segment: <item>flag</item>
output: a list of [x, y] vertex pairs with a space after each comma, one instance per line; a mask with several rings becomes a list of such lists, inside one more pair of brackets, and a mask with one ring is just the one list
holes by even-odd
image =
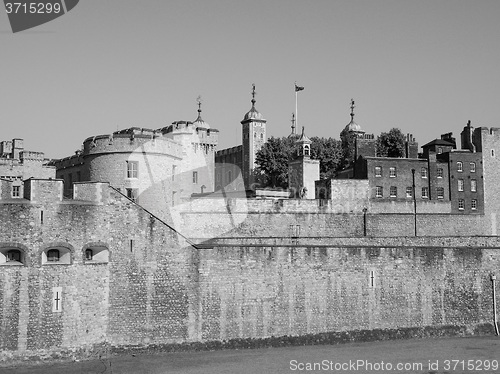
[[301, 91], [304, 90], [304, 87], [297, 86], [295, 83], [295, 92]]

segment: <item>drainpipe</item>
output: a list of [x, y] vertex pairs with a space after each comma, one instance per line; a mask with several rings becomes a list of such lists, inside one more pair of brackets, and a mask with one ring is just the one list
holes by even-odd
[[492, 286], [493, 292], [493, 303], [494, 321], [495, 331], [497, 336], [500, 335], [498, 327], [496, 307], [496, 296], [495, 285], [496, 277], [495, 275], [491, 275]]

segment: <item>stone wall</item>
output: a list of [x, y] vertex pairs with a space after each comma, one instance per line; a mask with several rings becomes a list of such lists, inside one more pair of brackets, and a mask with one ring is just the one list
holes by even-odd
[[[0, 262], [0, 361], [64, 357], [87, 357], [114, 349], [228, 341], [239, 339], [257, 340], [280, 336], [298, 336], [328, 332], [370, 330], [376, 335], [388, 329], [399, 330], [430, 327], [439, 330], [449, 326], [471, 333], [483, 325], [491, 333], [491, 276], [500, 268], [500, 240], [496, 237], [410, 237], [413, 233], [413, 215], [378, 214], [370, 216], [368, 230], [399, 230], [395, 237], [363, 238], [363, 214], [322, 214], [314, 211], [312, 203], [296, 200], [258, 203], [248, 199], [246, 220], [227, 237], [204, 242], [198, 247], [189, 244], [173, 229], [113, 189], [101, 183], [78, 183], [75, 192], [79, 200], [62, 200], [62, 180], [26, 181], [26, 199], [0, 200], [0, 255], [5, 257], [11, 249], [22, 252], [20, 263]], [[47, 263], [47, 250], [56, 248], [70, 256], [67, 263]], [[105, 259], [87, 259], [86, 249], [107, 252]], [[444, 216], [435, 215], [436, 220], [423, 227], [444, 226]], [[453, 227], [475, 223], [458, 221], [467, 217], [460, 215]], [[243, 210], [242, 200], [232, 201], [236, 210]], [[299, 208], [309, 206], [310, 213], [298, 213]], [[276, 223], [277, 211], [281, 211], [281, 225]], [[303, 234], [314, 232], [318, 234], [315, 238]], [[60, 310], [55, 310], [55, 301], [61, 304]]]

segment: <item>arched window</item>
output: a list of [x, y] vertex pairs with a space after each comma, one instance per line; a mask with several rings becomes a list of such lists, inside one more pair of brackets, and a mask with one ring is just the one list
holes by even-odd
[[305, 145], [304, 148], [304, 156], [310, 156], [310, 149], [309, 145]]
[[60, 251], [57, 249], [51, 249], [47, 251], [47, 261], [50, 262], [59, 262], [60, 258]]
[[98, 244], [94, 245], [84, 246], [84, 262], [88, 264], [92, 264], [107, 263], [109, 262], [109, 251], [107, 247], [103, 245]]
[[85, 250], [85, 259], [88, 261], [93, 260], [93, 250], [89, 248]]

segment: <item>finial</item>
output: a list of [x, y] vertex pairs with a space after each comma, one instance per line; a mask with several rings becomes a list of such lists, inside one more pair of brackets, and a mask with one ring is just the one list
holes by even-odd
[[355, 103], [354, 99], [351, 99], [351, 120], [353, 120], [354, 114]]
[[252, 107], [256, 106], [255, 105], [256, 100], [255, 99], [256, 92], [255, 89], [255, 84], [252, 84], [252, 98], [251, 103], [252, 101]]
[[305, 130], [305, 126], [302, 126], [302, 138], [304, 136]]
[[201, 95], [199, 95], [196, 100], [198, 105], [198, 113], [201, 113], [201, 104], [202, 102]]
[[201, 112], [202, 112], [201, 108], [202, 100], [201, 95], [199, 95], [196, 100], [196, 101], [198, 105], [198, 117], [196, 121], [201, 121]]
[[292, 131], [292, 135], [295, 135], [295, 113], [292, 113], [292, 121], [291, 119], [292, 126], [291, 124]]

